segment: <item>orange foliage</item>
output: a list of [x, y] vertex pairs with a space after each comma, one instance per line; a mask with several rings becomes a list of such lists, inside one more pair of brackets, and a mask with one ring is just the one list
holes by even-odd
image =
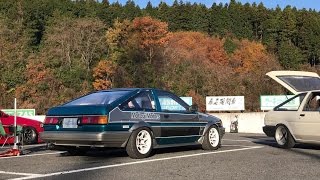
[[138, 34], [138, 36], [140, 40], [140, 47], [144, 49], [149, 48], [153, 46], [163, 46], [167, 43], [169, 38], [168, 25], [166, 22], [162, 22], [158, 20], [152, 18], [148, 16], [146, 17], [139, 17], [134, 19], [132, 23], [133, 23], [133, 28]]
[[247, 40], [242, 40], [240, 43], [239, 48], [233, 54], [231, 58], [231, 63], [235, 69], [236, 72], [240, 72], [245, 73], [257, 70], [264, 67], [263, 66], [269, 62], [266, 62], [272, 59], [267, 53], [267, 52], [264, 46], [260, 43]]
[[45, 67], [44, 63], [32, 58], [28, 62], [25, 73], [25, 76], [27, 80], [24, 84], [17, 87], [14, 95], [18, 98], [20, 108], [37, 108], [37, 112], [44, 112], [49, 105], [53, 105], [50, 103], [57, 103], [57, 91], [62, 88], [61, 84], [54, 76], [52, 72], [49, 68]]
[[183, 60], [188, 60], [199, 61], [206, 64], [207, 66], [218, 65], [228, 65], [228, 59], [223, 47], [223, 41], [217, 38], [212, 38], [202, 33], [198, 32], [178, 32], [173, 34], [173, 35], [170, 39], [168, 47], [169, 53], [177, 57], [172, 59], [176, 61]]
[[112, 88], [113, 82], [114, 77], [116, 72], [116, 65], [111, 61], [101, 60], [98, 64], [93, 70], [93, 76], [95, 80], [94, 79], [93, 85], [96, 90], [108, 89]]

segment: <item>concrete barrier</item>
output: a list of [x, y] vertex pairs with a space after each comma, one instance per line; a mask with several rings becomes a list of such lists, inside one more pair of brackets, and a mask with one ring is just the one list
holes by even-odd
[[[238, 119], [238, 132], [241, 133], [259, 133], [263, 134], [264, 133], [262, 129], [262, 128], [264, 125], [264, 118], [266, 113], [264, 112], [254, 112], [252, 113], [208, 113], [210, 114], [218, 117], [223, 121], [223, 125], [226, 129], [226, 132], [230, 132], [230, 125], [232, 121]], [[235, 116], [238, 115], [238, 117]]]

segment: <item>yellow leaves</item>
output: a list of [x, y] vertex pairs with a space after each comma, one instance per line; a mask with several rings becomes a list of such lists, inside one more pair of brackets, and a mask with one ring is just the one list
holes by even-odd
[[110, 50], [114, 51], [117, 47], [122, 45], [122, 46], [127, 44], [127, 41], [130, 36], [130, 34], [132, 31], [132, 25], [130, 21], [129, 20], [125, 20], [122, 22], [121, 22], [118, 20], [117, 19], [113, 25], [113, 28], [109, 28], [106, 34], [106, 39], [107, 43], [109, 46]]

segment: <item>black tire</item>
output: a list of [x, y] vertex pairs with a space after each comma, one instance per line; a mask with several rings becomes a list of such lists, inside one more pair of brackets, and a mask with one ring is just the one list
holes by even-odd
[[[130, 137], [126, 146], [126, 151], [129, 156], [130, 157], [134, 159], [139, 159], [149, 157], [152, 151], [153, 147], [153, 141], [151, 131], [147, 128], [140, 128], [138, 129], [133, 131]], [[146, 138], [143, 143], [147, 144], [146, 147], [147, 145], [146, 149], [140, 148], [144, 145], [141, 145], [139, 148], [137, 145], [138, 141], [139, 143], [141, 142], [141, 138]]]
[[38, 142], [38, 134], [36, 130], [32, 127], [24, 127], [23, 130], [23, 140], [24, 144], [34, 144]]
[[[219, 130], [217, 126], [214, 125], [210, 127], [205, 133], [202, 145], [202, 149], [207, 150], [217, 150], [220, 146], [221, 148], [221, 135]], [[211, 138], [210, 136], [211, 134]]]
[[295, 143], [295, 142], [290, 132], [286, 126], [282, 125], [278, 125], [276, 128], [275, 134], [274, 137], [279, 147], [286, 149], [290, 149], [290, 148], [294, 147]]

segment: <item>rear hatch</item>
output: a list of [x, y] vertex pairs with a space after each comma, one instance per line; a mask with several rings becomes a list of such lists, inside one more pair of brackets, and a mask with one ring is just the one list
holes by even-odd
[[130, 94], [131, 90], [107, 90], [105, 91], [100, 91], [91, 93], [73, 100], [67, 103], [60, 106], [54, 107], [49, 110], [46, 116], [44, 128], [45, 131], [103, 131], [106, 127], [108, 123], [108, 115], [111, 110], [124, 98]]
[[108, 117], [107, 115], [109, 111], [105, 106], [89, 105], [84, 106], [62, 106], [51, 108], [48, 112], [47, 116], [46, 116], [44, 124], [45, 131], [99, 131], [103, 130], [104, 126], [108, 124]]
[[265, 74], [268, 76], [273, 79], [287, 89], [294, 94], [297, 94], [303, 92], [315, 90], [320, 90], [320, 78], [318, 74], [313, 72], [297, 71], [272, 71]]

